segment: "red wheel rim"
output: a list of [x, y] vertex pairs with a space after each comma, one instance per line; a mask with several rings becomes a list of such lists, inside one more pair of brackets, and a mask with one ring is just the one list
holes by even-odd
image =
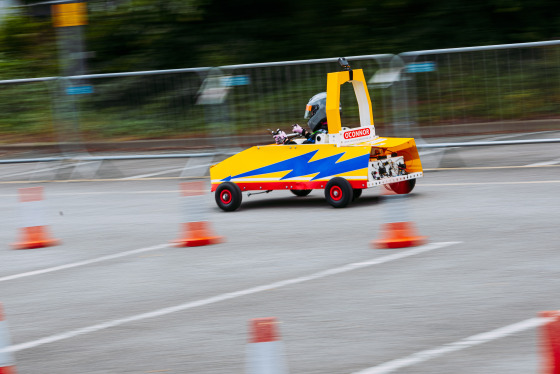
[[343, 194], [341, 188], [338, 186], [334, 186], [331, 188], [329, 193], [332, 200], [337, 201], [341, 200]]
[[220, 195], [220, 199], [222, 203], [227, 204], [229, 204], [232, 200], [232, 195], [230, 191], [228, 190], [223, 190]]

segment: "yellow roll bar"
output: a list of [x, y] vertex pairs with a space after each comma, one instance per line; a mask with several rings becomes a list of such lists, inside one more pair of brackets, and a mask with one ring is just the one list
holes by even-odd
[[347, 70], [338, 72], [328, 73], [327, 78], [327, 88], [326, 111], [329, 134], [338, 134], [342, 129], [340, 114], [340, 86], [347, 82], [352, 82], [355, 95], [358, 103], [360, 120], [360, 126], [374, 126], [373, 114], [371, 102], [364, 74], [362, 69], [357, 69], [353, 70]]

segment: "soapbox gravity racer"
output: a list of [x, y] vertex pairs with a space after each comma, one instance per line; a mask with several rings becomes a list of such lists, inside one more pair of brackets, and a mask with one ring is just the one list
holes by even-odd
[[[329, 133], [318, 136], [314, 144], [302, 144], [305, 139], [292, 139], [296, 144], [254, 146], [210, 167], [211, 191], [215, 192], [216, 203], [223, 211], [234, 211], [241, 205], [243, 191], [256, 191], [269, 192], [273, 190], [289, 190], [297, 196], [306, 196], [314, 189], [325, 189], [325, 199], [334, 207], [339, 208], [344, 207], [361, 195], [363, 189], [376, 186], [383, 185], [399, 194], [407, 194], [415, 187], [416, 178], [423, 177], [423, 171], [414, 139], [410, 138], [390, 138], [376, 136], [374, 127], [372, 108], [367, 86], [362, 69], [351, 69], [345, 59], [340, 58], [339, 62], [344, 70], [327, 74], [327, 85], [326, 113]], [[353, 86], [359, 108], [360, 128], [342, 128], [339, 108], [340, 96], [340, 86], [349, 81]]]

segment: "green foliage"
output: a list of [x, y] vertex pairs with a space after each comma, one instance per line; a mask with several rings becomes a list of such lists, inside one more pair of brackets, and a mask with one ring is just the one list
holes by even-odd
[[44, 82], [22, 85], [2, 85], [0, 92], [0, 112], [3, 114], [0, 118], [0, 132], [7, 140], [20, 138], [21, 141], [28, 142], [40, 140], [45, 141], [53, 140], [54, 134], [53, 119], [51, 115], [52, 98], [49, 92], [49, 88]]
[[[553, 0], [474, 0], [467, 2], [460, 0], [381, 0], [373, 2], [358, 0], [268, 0], [266, 4], [252, 0], [136, 0], [120, 1], [90, 0], [86, 38], [87, 51], [95, 51], [95, 57], [88, 61], [89, 70], [94, 73], [222, 65], [352, 55], [383, 53], [399, 53], [404, 51], [545, 40], [557, 37], [560, 23]], [[0, 25], [0, 51], [11, 58], [33, 61], [35, 72], [53, 73], [57, 64], [55, 32], [48, 16], [38, 17], [15, 15]]]
[[26, 16], [16, 14], [7, 16], [0, 24], [0, 79], [39, 77], [57, 75], [57, 57], [55, 45], [55, 36], [49, 21], [42, 19], [38, 19]]

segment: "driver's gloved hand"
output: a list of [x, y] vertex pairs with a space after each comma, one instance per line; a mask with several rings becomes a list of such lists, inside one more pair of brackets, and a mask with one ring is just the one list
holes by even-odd
[[280, 131], [275, 135], [273, 136], [274, 140], [275, 140], [276, 144], [283, 144], [287, 138], [287, 136], [285, 132], [284, 131]]
[[294, 133], [297, 133], [301, 135], [303, 132], [304, 131], [302, 127], [298, 124], [294, 124], [293, 126], [292, 124], [292, 129]]

